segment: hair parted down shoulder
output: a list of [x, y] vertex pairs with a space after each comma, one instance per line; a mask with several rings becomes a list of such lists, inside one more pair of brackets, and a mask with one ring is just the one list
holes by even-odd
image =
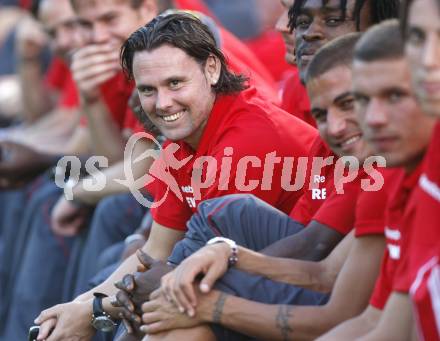
[[203, 67], [210, 56], [214, 56], [221, 62], [221, 71], [219, 81], [211, 87], [215, 93], [222, 94], [234, 93], [239, 92], [247, 88], [247, 78], [242, 75], [237, 75], [233, 73], [228, 69], [225, 57], [221, 51], [217, 48], [215, 39], [209, 28], [193, 15], [186, 13], [178, 13], [158, 16], [146, 25], [137, 30], [126, 40], [121, 49], [121, 61], [123, 69], [128, 78], [133, 79], [133, 60], [136, 52], [147, 51], [151, 51], [165, 44], [181, 49], [188, 55], [193, 58]]

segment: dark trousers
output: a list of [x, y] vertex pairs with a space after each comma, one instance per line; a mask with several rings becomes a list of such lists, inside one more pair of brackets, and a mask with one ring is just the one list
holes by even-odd
[[[279, 240], [294, 234], [302, 230], [303, 226], [282, 212], [276, 209], [254, 196], [238, 194], [205, 201], [199, 205], [197, 213], [193, 215], [187, 225], [188, 229], [184, 239], [177, 244], [168, 260], [174, 264], [178, 264], [184, 259], [205, 245], [208, 240], [216, 236], [223, 236], [234, 240], [237, 244], [256, 251], [260, 251]], [[260, 276], [254, 276], [232, 268], [216, 283], [216, 289], [250, 300], [267, 304], [312, 305], [322, 305], [328, 300], [328, 296], [320, 293], [267, 279]], [[213, 330], [219, 340], [252, 340], [252, 339], [216, 325]]]

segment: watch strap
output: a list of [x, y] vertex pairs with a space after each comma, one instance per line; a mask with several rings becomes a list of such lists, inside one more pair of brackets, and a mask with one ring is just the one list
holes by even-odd
[[93, 301], [93, 317], [105, 316], [106, 315], [103, 308], [102, 303], [103, 298], [108, 297], [107, 295], [100, 293], [95, 293], [93, 294], [95, 298]]
[[228, 267], [233, 267], [238, 261], [238, 248], [236, 243], [232, 240], [227, 238], [221, 237], [214, 237], [208, 241], [206, 245], [211, 245], [219, 243], [225, 243], [230, 246], [231, 252], [231, 253], [228, 259]]

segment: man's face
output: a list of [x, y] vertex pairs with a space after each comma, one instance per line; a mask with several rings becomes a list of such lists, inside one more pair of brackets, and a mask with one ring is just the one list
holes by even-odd
[[295, 46], [294, 33], [290, 33], [290, 29], [288, 27], [288, 12], [290, 8], [293, 4], [294, 0], [281, 0], [281, 3], [284, 9], [283, 13], [279, 18], [276, 24], [276, 30], [280, 32], [282, 36], [285, 43], [286, 51], [285, 59], [288, 63], [292, 65], [296, 64], [295, 50]]
[[416, 0], [411, 6], [408, 21], [408, 25], [406, 44], [406, 53], [411, 69], [414, 92], [422, 107], [426, 113], [440, 117], [440, 21], [438, 0]]
[[430, 137], [435, 121], [423, 113], [412, 94], [411, 88], [409, 67], [405, 59], [400, 59], [369, 62], [354, 61], [353, 68], [353, 91], [356, 101], [356, 109], [363, 132], [365, 140], [369, 143], [375, 154], [385, 157], [388, 167], [404, 167], [408, 170], [414, 169], [422, 159], [425, 149], [429, 143]]
[[87, 30], [90, 43], [95, 44], [109, 44], [114, 45], [116, 49], [120, 48], [125, 40], [137, 29], [154, 18], [157, 14], [156, 8], [151, 6], [143, 5], [136, 9], [130, 6], [130, 0], [96, 0], [92, 1], [88, 0], [80, 0], [78, 5], [77, 12], [81, 24]]
[[354, 109], [354, 99], [352, 93], [352, 70], [345, 66], [338, 66], [311, 80], [307, 84], [307, 88], [311, 103], [311, 111], [316, 121], [320, 135], [337, 156], [345, 156], [352, 155], [363, 161], [370, 153], [362, 136], [362, 132], [359, 126]]
[[80, 27], [79, 27], [77, 18], [71, 7], [69, 0], [45, 0], [41, 2], [39, 10], [39, 18], [48, 34], [51, 39], [51, 46], [55, 54], [64, 59], [67, 59], [69, 52], [83, 44], [82, 36]]
[[215, 95], [210, 86], [218, 80], [220, 69], [219, 61], [213, 57], [208, 59], [204, 68], [193, 58], [187, 55], [183, 50], [167, 45], [163, 45], [153, 50], [138, 52], [134, 55], [133, 66], [133, 72], [141, 103], [144, 111], [150, 119], [166, 138], [175, 141], [184, 140], [196, 150], [215, 100]]
[[[345, 20], [343, 20], [343, 14], [340, 8], [340, 0], [330, 0], [323, 6], [323, 0], [308, 0], [304, 5], [296, 21], [295, 36], [297, 63], [300, 73], [301, 79], [304, 79], [308, 64], [318, 49], [328, 42], [340, 36], [356, 31], [356, 25], [352, 15], [354, 8], [355, 0], [348, 0]], [[368, 1], [361, 11], [361, 30], [370, 24], [369, 12], [369, 4]]]

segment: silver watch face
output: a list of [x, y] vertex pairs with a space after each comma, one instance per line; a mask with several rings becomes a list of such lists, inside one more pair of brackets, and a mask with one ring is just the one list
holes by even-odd
[[100, 316], [93, 319], [92, 324], [95, 329], [105, 332], [110, 332], [114, 330], [115, 328], [115, 324], [109, 317], [105, 316]]

